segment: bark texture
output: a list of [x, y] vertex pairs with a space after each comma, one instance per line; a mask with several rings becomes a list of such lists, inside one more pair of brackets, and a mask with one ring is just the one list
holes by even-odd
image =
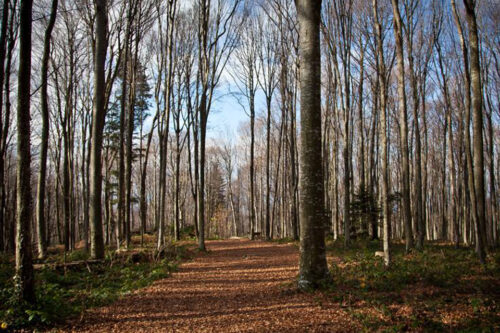
[[400, 13], [398, 0], [392, 0], [393, 15], [394, 21], [394, 31], [396, 48], [397, 64], [398, 90], [398, 105], [400, 117], [400, 128], [402, 172], [402, 200], [405, 235], [406, 251], [408, 252], [413, 246], [413, 237], [411, 221], [410, 183], [409, 176], [410, 176], [409, 163], [408, 132], [408, 122], [406, 96], [405, 90], [404, 61], [404, 53], [402, 31], [402, 22]]
[[48, 86], [48, 66], [50, 55], [50, 43], [52, 31], [56, 20], [58, 0], [53, 0], [52, 3], [50, 18], [45, 32], [44, 41], [44, 47], [42, 59], [41, 78], [41, 101], [42, 123], [41, 145], [40, 152], [40, 166], [38, 182], [37, 202], [36, 211], [37, 228], [38, 254], [39, 258], [44, 258], [46, 250], [46, 234], [45, 230], [46, 226], [44, 204], [45, 197], [46, 169], [49, 133], [49, 117], [48, 96], [47, 92]]
[[100, 259], [104, 258], [104, 249], [102, 223], [102, 209], [101, 198], [102, 186], [101, 159], [103, 132], [105, 116], [105, 65], [107, 45], [107, 41], [106, 37], [107, 29], [106, 0], [94, 0], [96, 20], [95, 40], [94, 89], [94, 101], [91, 142], [90, 179], [90, 223], [91, 233], [90, 237], [91, 245], [91, 257], [95, 259]]
[[300, 79], [301, 133], [300, 172], [300, 252], [299, 275], [299, 288], [317, 287], [328, 275], [325, 250], [325, 234], [324, 189], [322, 160], [321, 127], [321, 69], [320, 40], [321, 0], [297, 0], [296, 4], [299, 23]]
[[485, 193], [484, 170], [483, 133], [483, 121], [481, 75], [478, 30], [476, 15], [476, 1], [472, 0], [464, 0], [465, 9], [469, 34], [470, 62], [471, 89], [472, 93], [472, 109], [473, 131], [473, 143], [474, 149], [473, 153], [474, 173], [474, 182], [477, 207], [477, 217], [475, 225], [476, 233], [476, 250], [480, 260], [484, 265], [486, 256], [485, 249], [486, 240], [485, 213]]
[[378, 9], [378, 0], [372, 0], [373, 9], [373, 13], [375, 24], [377, 47], [378, 79], [380, 92], [380, 115], [379, 138], [381, 145], [381, 157], [382, 161], [381, 168], [382, 179], [381, 194], [383, 221], [383, 239], [384, 261], [385, 266], [389, 266], [391, 261], [390, 242], [390, 224], [391, 218], [390, 214], [389, 195], [388, 154], [388, 148], [386, 110], [387, 99], [386, 72], [383, 49], [382, 32], [382, 28], [379, 20]]
[[22, 0], [20, 4], [20, 36], [18, 86], [17, 125], [18, 129], [17, 134], [17, 202], [16, 225], [16, 242], [15, 259], [16, 263], [15, 284], [15, 292], [17, 300], [31, 303], [35, 302], [34, 281], [34, 275], [32, 261], [31, 234], [31, 214], [32, 210], [31, 187], [31, 170], [30, 166], [31, 162], [30, 127], [30, 91], [31, 69], [31, 51], [32, 47], [31, 43], [32, 27], [32, 8], [33, 4], [31, 0]]

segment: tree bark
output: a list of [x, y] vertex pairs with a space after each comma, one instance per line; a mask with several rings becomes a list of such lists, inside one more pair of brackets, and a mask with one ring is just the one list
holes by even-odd
[[391, 260], [390, 241], [390, 223], [391, 219], [390, 214], [389, 197], [388, 150], [386, 104], [387, 92], [385, 63], [383, 51], [382, 28], [379, 20], [378, 9], [378, 0], [372, 0], [377, 44], [377, 58], [378, 68], [377, 72], [380, 91], [380, 123], [379, 134], [382, 147], [381, 146], [382, 154], [381, 158], [382, 160], [381, 170], [382, 178], [382, 185], [380, 194], [382, 203], [383, 223], [383, 237], [384, 263], [387, 268], [390, 264]]
[[400, 116], [400, 129], [402, 164], [402, 191], [403, 211], [405, 235], [406, 252], [409, 252], [413, 245], [413, 237], [411, 221], [410, 181], [409, 176], [409, 160], [407, 107], [405, 90], [404, 63], [404, 53], [402, 33], [402, 22], [399, 7], [399, 0], [391, 0], [392, 2], [394, 25], [394, 31], [396, 48], [397, 62], [398, 90], [398, 104]]
[[[447, 161], [448, 159], [449, 171], [448, 169], [450, 192], [449, 197], [450, 205], [448, 213], [448, 221], [454, 225], [454, 240], [457, 248], [459, 244], [459, 234], [458, 221], [456, 217], [456, 195], [455, 190], [456, 184], [455, 169], [454, 154], [452, 112], [451, 103], [449, 92], [447, 79], [445, 72], [441, 47], [437, 42], [436, 47], [438, 54], [438, 60], [442, 81], [442, 85], [445, 109], [446, 124], [448, 125], [448, 129], [444, 131], [445, 133], [445, 141], [448, 140]], [[442, 238], [447, 239], [447, 223], [443, 223]], [[446, 177], [446, 168], [443, 169], [443, 177]], [[442, 220], [445, 221], [446, 217]], [[443, 161], [446, 161], [445, 157]]]
[[[365, 184], [365, 149], [364, 126], [363, 101], [364, 68], [364, 47], [362, 44], [362, 37], [360, 37], [360, 59], [359, 63], [360, 69], [360, 73], [358, 89], [358, 106], [359, 128], [360, 141], [359, 170], [359, 176], [360, 182], [359, 189], [360, 193], [366, 191]], [[366, 218], [363, 217], [361, 220], [361, 231], [364, 235], [368, 233], [368, 227], [366, 223]]]
[[102, 223], [102, 205], [101, 201], [102, 185], [102, 174], [101, 157], [103, 132], [105, 117], [105, 65], [107, 45], [107, 0], [94, 0], [95, 14], [96, 16], [94, 68], [94, 105], [92, 117], [91, 159], [90, 160], [90, 204], [91, 257], [94, 259], [100, 259], [104, 258], [104, 249]]
[[249, 173], [250, 181], [250, 205], [249, 209], [250, 213], [250, 237], [253, 241], [254, 237], [254, 233], [256, 230], [256, 224], [255, 209], [256, 211], [255, 202], [255, 165], [254, 161], [255, 149], [255, 111], [254, 96], [251, 95], [249, 100], [250, 104], [250, 130], [251, 134], [250, 143], [250, 169]]
[[483, 133], [482, 93], [481, 80], [478, 29], [476, 17], [476, 1], [472, 0], [464, 0], [465, 10], [469, 33], [470, 61], [470, 68], [472, 99], [473, 139], [474, 150], [473, 152], [475, 197], [477, 204], [477, 219], [475, 224], [476, 234], [476, 251], [481, 263], [485, 265], [485, 260], [486, 252], [485, 247], [486, 243], [485, 210], [485, 193], [484, 170]]
[[[2, 141], [3, 133], [3, 126], [2, 122], [3, 112], [3, 91], [2, 89], [4, 85], [5, 75], [4, 65], [6, 56], [8, 24], [9, 22], [9, 13], [10, 1], [4, 1], [2, 12], [2, 24], [0, 30], [0, 145], [4, 146]], [[3, 152], [3, 148], [0, 151], [0, 201], [4, 200], [3, 192], [5, 192], [4, 175], [4, 166], [5, 158]], [[0, 251], [4, 251], [4, 240], [5, 218], [3, 203], [0, 203]]]
[[405, 28], [408, 48], [407, 54], [409, 68], [411, 89], [412, 90], [413, 112], [415, 135], [415, 152], [414, 173], [415, 177], [414, 190], [413, 217], [416, 228], [416, 246], [419, 250], [423, 249], [425, 234], [425, 228], [423, 216], [422, 171], [422, 160], [421, 153], [422, 153], [419, 117], [419, 102], [417, 78], [415, 71], [413, 48], [413, 38], [414, 34], [413, 21], [413, 12], [411, 8], [410, 10], [407, 27]]
[[[451, 0], [451, 4], [456, 28], [459, 36], [462, 53], [464, 69], [463, 71], [464, 75], [465, 91], [465, 124], [464, 128], [465, 136], [465, 150], [467, 173], [467, 184], [470, 200], [471, 209], [470, 215], [475, 226], [477, 222], [477, 205], [473, 174], [474, 170], [472, 155], [470, 131], [471, 107], [471, 80], [469, 64], [469, 51], [467, 45], [466, 45], [463, 31], [456, 7], [455, 0]], [[481, 257], [480, 251], [476, 245], [476, 251], [478, 252], [478, 256]]]
[[321, 0], [296, 0], [299, 27], [300, 71], [301, 137], [300, 164], [301, 168], [300, 181], [300, 203], [300, 245], [299, 288], [316, 288], [328, 275], [328, 270], [326, 262], [325, 237], [324, 184], [323, 180], [321, 130], [321, 63], [320, 40]]
[[31, 215], [32, 211], [31, 184], [31, 177], [30, 108], [31, 53], [32, 47], [31, 41], [32, 31], [32, 0], [21, 0], [20, 5], [20, 43], [19, 54], [17, 124], [17, 191], [16, 228], [16, 244], [15, 259], [16, 263], [14, 280], [16, 297], [19, 302], [27, 302], [33, 304], [35, 300], [34, 277], [32, 259], [31, 236]]

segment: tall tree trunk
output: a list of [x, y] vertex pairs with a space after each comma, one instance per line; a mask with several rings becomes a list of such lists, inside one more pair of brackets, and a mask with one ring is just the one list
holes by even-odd
[[[344, 243], [345, 247], [349, 247], [351, 242], [351, 225], [350, 210], [351, 174], [351, 166], [350, 159], [351, 161], [350, 150], [350, 103], [350, 90], [349, 86], [350, 84], [347, 79], [347, 75], [345, 75], [345, 80], [344, 84], [345, 88], [345, 94], [344, 125], [344, 145], [343, 149], [344, 169], [343, 181], [344, 185]], [[344, 70], [347, 72], [347, 69]]]
[[[298, 204], [297, 196], [298, 188], [298, 176], [296, 158], [297, 151], [296, 142], [295, 110], [290, 104], [290, 110], [289, 108], [290, 116], [290, 167], [291, 171], [290, 180], [290, 200], [291, 212], [290, 210], [291, 218], [292, 236], [294, 240], [299, 240], [299, 223]], [[290, 95], [290, 101], [292, 98]], [[321, 135], [319, 138], [321, 139]], [[322, 165], [320, 162], [320, 166]], [[321, 125], [320, 128], [321, 131]]]
[[[453, 136], [452, 109], [447, 80], [444, 67], [442, 54], [440, 45], [436, 42], [436, 47], [438, 54], [438, 61], [442, 79], [442, 85], [444, 98], [446, 122], [448, 126], [447, 132], [445, 129], [445, 141], [448, 140], [448, 153], [447, 157], [449, 168], [448, 173], [449, 177], [450, 195], [449, 193], [450, 201], [450, 205], [447, 220], [451, 223], [453, 223], [454, 229], [454, 240], [457, 248], [459, 244], [459, 234], [458, 221], [456, 217], [456, 196], [455, 189], [456, 183], [455, 174], [454, 151]], [[442, 238], [446, 240], [447, 234], [447, 223], [443, 223]], [[446, 168], [443, 171], [443, 178], [446, 174]], [[442, 220], [445, 221], [446, 217]], [[443, 159], [445, 162], [446, 158]], [[448, 135], [446, 136], [446, 131]]]
[[83, 116], [84, 120], [85, 118], [82, 133], [82, 168], [81, 166], [82, 178], [83, 206], [83, 226], [84, 242], [85, 250], [88, 254], [89, 250], [89, 180], [89, 172], [90, 150], [88, 147], [87, 142], [88, 142], [87, 135], [88, 128], [90, 124], [89, 118], [87, 114], [83, 115]]
[[202, 251], [206, 251], [205, 242], [205, 154], [206, 134], [208, 115], [208, 90], [209, 60], [208, 47], [210, 11], [210, 1], [202, 0], [200, 3], [200, 13], [198, 39], [198, 45], [199, 49], [198, 56], [199, 67], [198, 72], [201, 92], [199, 97], [198, 114], [198, 123], [199, 127], [198, 131], [199, 137], [199, 141], [195, 141], [195, 149], [197, 142], [199, 151], [197, 168], [198, 176], [197, 204], [198, 208], [198, 248]]
[[[376, 159], [375, 149], [377, 138], [378, 129], [379, 99], [380, 91], [378, 78], [376, 78], [375, 82], [372, 86], [373, 101], [372, 112], [372, 118], [370, 148], [370, 187], [369, 191], [371, 197], [375, 200], [375, 190], [378, 185], [378, 180], [376, 174]], [[378, 228], [378, 221], [377, 214], [371, 214], [371, 240], [379, 239]]]
[[205, 185], [205, 146], [206, 134], [207, 118], [205, 114], [206, 110], [206, 98], [202, 98], [200, 113], [200, 127], [199, 131], [200, 135], [199, 144], [199, 171], [198, 194], [198, 246], [201, 251], [206, 251], [205, 244]]
[[[2, 219], [7, 243], [4, 245], [4, 249], [13, 252], [15, 246], [14, 227], [6, 226], [7, 218], [8, 198], [8, 194], [6, 190], [5, 179], [5, 163], [7, 159], [8, 135], [10, 126], [11, 108], [10, 93], [11, 89], [10, 88], [13, 56], [16, 43], [16, 37], [14, 31], [14, 24], [17, 0], [11, 10], [9, 21], [9, 35], [7, 47], [7, 61], [5, 67], [5, 81], [4, 85], [5, 97], [5, 111], [3, 117], [4, 122], [1, 135], [0, 148], [0, 212], [0, 219]], [[10, 233], [6, 233], [10, 227]]]
[[249, 99], [250, 105], [250, 130], [251, 134], [250, 141], [250, 177], [250, 205], [249, 209], [250, 213], [250, 237], [253, 241], [254, 237], [254, 233], [256, 230], [256, 222], [255, 209], [256, 211], [255, 202], [255, 165], [254, 161], [255, 149], [255, 112], [254, 97], [251, 95]]
[[180, 168], [182, 148], [181, 147], [180, 137], [181, 133], [179, 107], [174, 115], [175, 119], [174, 121], [176, 125], [174, 130], [175, 132], [176, 145], [175, 160], [175, 188], [174, 199], [175, 203], [174, 212], [174, 238], [176, 241], [180, 240], [180, 221], [181, 217], [180, 204], [180, 194], [181, 190], [180, 175]]
[[388, 150], [386, 104], [387, 93], [385, 61], [384, 59], [382, 35], [382, 28], [379, 20], [378, 9], [378, 0], [372, 0], [373, 10], [373, 14], [375, 22], [376, 37], [377, 43], [377, 58], [378, 68], [377, 72], [380, 91], [380, 123], [379, 132], [382, 154], [382, 163], [381, 167], [382, 181], [381, 193], [380, 194], [382, 203], [383, 223], [383, 237], [384, 263], [386, 267], [390, 265], [391, 260], [390, 243], [390, 223], [391, 219], [390, 214], [389, 197]]
[[485, 209], [485, 194], [484, 171], [483, 131], [482, 89], [481, 85], [480, 56], [478, 32], [476, 17], [476, 0], [464, 0], [465, 10], [469, 33], [470, 61], [470, 73], [471, 79], [472, 101], [473, 137], [474, 152], [473, 150], [474, 174], [475, 197], [477, 204], [477, 218], [475, 226], [476, 232], [476, 250], [478, 254], [480, 262], [484, 265], [486, 253], [485, 248], [486, 244]]
[[444, 124], [442, 132], [443, 136], [443, 149], [442, 162], [441, 185], [441, 222], [442, 220], [440, 237], [443, 241], [447, 239], [448, 229], [447, 205], [446, 184], [446, 162], [447, 140], [448, 120], [445, 114]]
[[413, 28], [410, 26], [413, 25], [413, 13], [411, 12], [406, 30], [408, 50], [408, 59], [413, 106], [413, 113], [415, 133], [415, 153], [414, 172], [415, 176], [414, 191], [414, 202], [413, 217], [416, 228], [416, 246], [419, 250], [423, 249], [425, 234], [425, 228], [423, 216], [422, 173], [422, 160], [421, 153], [422, 153], [419, 117], [419, 102], [417, 77], [415, 70], [413, 51]]
[[58, 0], [53, 0], [52, 3], [50, 18], [45, 32], [44, 41], [44, 47], [42, 59], [41, 78], [41, 100], [42, 128], [40, 154], [40, 165], [38, 183], [38, 188], [36, 202], [37, 239], [38, 247], [38, 254], [39, 258], [44, 258], [46, 254], [46, 242], [45, 231], [46, 227], [44, 206], [46, 183], [47, 157], [49, 134], [49, 119], [48, 96], [47, 92], [48, 88], [48, 67], [50, 55], [50, 43], [52, 31], [55, 24], [58, 4]]
[[491, 100], [487, 91], [486, 98], [490, 111], [487, 115], [488, 125], [488, 137], [489, 145], [488, 150], [490, 155], [489, 174], [490, 201], [490, 210], [491, 208], [490, 217], [491, 240], [493, 246], [497, 246], [498, 237], [497, 232], [496, 220], [497, 210], [497, 195], [495, 185], [495, 157], [494, 142], [495, 138], [493, 133], [494, 131], [493, 114], [493, 110]]
[[[2, 12], [2, 24], [0, 28], [0, 146], [3, 146], [3, 126], [2, 122], [3, 112], [3, 90], [5, 75], [4, 65], [5, 61], [7, 44], [7, 34], [8, 30], [10, 1], [4, 1]], [[4, 172], [5, 158], [3, 153], [3, 149], [0, 149], [0, 201], [4, 201], [5, 184], [4, 183]], [[0, 203], [0, 251], [4, 251], [4, 240], [5, 218], [3, 206], [3, 203]]]
[[16, 221], [16, 246], [15, 257], [16, 261], [15, 276], [15, 289], [16, 297], [19, 302], [27, 302], [32, 304], [35, 302], [34, 275], [32, 261], [31, 234], [31, 215], [32, 211], [31, 184], [31, 178], [30, 109], [31, 52], [32, 47], [31, 43], [32, 27], [32, 0], [21, 0], [20, 5], [20, 37], [18, 83], [17, 138], [17, 198]]
[[300, 188], [300, 220], [301, 224], [300, 235], [299, 288], [317, 287], [328, 275], [328, 270], [326, 262], [325, 238], [324, 184], [323, 180], [321, 132], [321, 75], [320, 29], [321, 15], [321, 0], [314, 1], [308, 0], [296, 0], [299, 26], [300, 70], [300, 93], [301, 117]]
[[141, 175], [140, 190], [140, 204], [141, 226], [141, 246], [143, 246], [143, 238], [145, 231], [146, 233], [147, 215], [146, 188], [147, 167], [149, 159], [149, 152], [154, 131], [155, 125], [158, 115], [157, 113], [154, 118], [152, 123], [152, 127], [148, 135], [146, 147], [144, 154], [144, 158]]
[[137, 45], [139, 36], [136, 36], [136, 45], [134, 55], [130, 62], [132, 63], [131, 70], [131, 79], [128, 100], [127, 130], [126, 143], [126, 154], [125, 177], [126, 184], [125, 191], [126, 189], [125, 200], [125, 234], [126, 248], [130, 247], [131, 240], [132, 220], [132, 175], [133, 167], [132, 169], [133, 157], [133, 137], [134, 131], [135, 109], [136, 96], [138, 51]]
[[127, 238], [125, 215], [126, 188], [125, 177], [125, 168], [126, 158], [125, 151], [127, 122], [126, 111], [127, 98], [128, 80], [129, 52], [130, 30], [130, 19], [131, 21], [130, 12], [131, 4], [129, 4], [129, 8], [127, 20], [127, 28], [125, 36], [125, 44], [122, 52], [124, 52], [124, 59], [122, 65], [123, 70], [122, 74], [120, 107], [120, 118], [119, 141], [119, 159], [118, 182], [118, 219], [116, 225], [116, 248], [120, 250], [121, 242], [123, 237]]
[[402, 170], [402, 191], [403, 211], [405, 234], [406, 253], [413, 247], [413, 238], [411, 220], [410, 184], [409, 175], [409, 159], [408, 136], [408, 131], [407, 108], [405, 89], [404, 66], [404, 53], [402, 33], [402, 22], [399, 9], [399, 0], [391, 0], [393, 9], [394, 27], [397, 60], [398, 92], [398, 96], [399, 100], [398, 104], [400, 116], [400, 134], [401, 140]]
[[90, 160], [90, 205], [91, 257], [97, 259], [104, 258], [104, 249], [102, 223], [102, 205], [101, 201], [102, 187], [102, 173], [101, 158], [103, 131], [105, 118], [105, 65], [107, 45], [107, 0], [94, 0], [96, 20], [95, 40], [94, 91], [94, 105], [92, 117], [91, 159]]
[[63, 124], [64, 149], [63, 150], [63, 203], [64, 225], [63, 229], [64, 247], [65, 252], [70, 250], [70, 235], [71, 211], [70, 204], [71, 206], [70, 178], [69, 153], [70, 155], [69, 139], [69, 135], [67, 127], [69, 120], [67, 117], [68, 111], [66, 108], [65, 116], [65, 120]]
[[[360, 36], [360, 63], [359, 61], [360, 69], [360, 74], [358, 89], [358, 110], [360, 139], [360, 143], [359, 150], [360, 148], [359, 163], [359, 174], [360, 182], [359, 189], [360, 193], [366, 191], [365, 184], [365, 149], [364, 126], [363, 101], [364, 68], [364, 47], [362, 44], [362, 39]], [[366, 223], [366, 218], [363, 217], [361, 220], [361, 230], [363, 234], [368, 234], [368, 227]]]
[[[477, 215], [478, 205], [476, 199], [476, 190], [475, 190], [473, 173], [474, 168], [473, 164], [471, 142], [470, 132], [471, 106], [471, 79], [469, 65], [469, 51], [465, 41], [463, 30], [456, 7], [455, 0], [450, 0], [455, 23], [460, 40], [461, 47], [464, 66], [463, 73], [464, 73], [465, 93], [465, 124], [464, 128], [465, 136], [465, 151], [467, 171], [467, 184], [470, 200], [471, 210], [470, 214], [474, 225], [477, 225]], [[480, 259], [484, 257], [476, 241], [476, 251]]]
[[272, 238], [271, 214], [270, 209], [271, 185], [271, 174], [270, 161], [271, 159], [270, 154], [271, 146], [270, 148], [271, 140], [271, 96], [266, 96], [266, 108], [267, 112], [266, 125], [266, 197], [266, 201], [265, 231], [265, 236], [268, 241]]

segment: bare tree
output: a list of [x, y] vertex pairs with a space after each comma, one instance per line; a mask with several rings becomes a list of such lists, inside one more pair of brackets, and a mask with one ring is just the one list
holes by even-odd
[[199, 169], [197, 185], [198, 213], [198, 241], [200, 250], [205, 250], [205, 163], [206, 135], [208, 119], [212, 104], [214, 91], [220, 80], [222, 72], [226, 65], [230, 55], [235, 48], [238, 25], [238, 18], [235, 16], [241, 2], [240, 0], [235, 0], [230, 4], [225, 1], [220, 1], [214, 6], [211, 0], [199, 0], [198, 7], [198, 46], [199, 50], [198, 69], [198, 92], [197, 107], [198, 117], [199, 155]]
[[260, 47], [257, 48], [258, 58], [258, 82], [265, 96], [266, 104], [266, 176], [265, 231], [266, 240], [272, 238], [272, 231], [270, 205], [271, 191], [271, 140], [272, 102], [274, 93], [278, 83], [277, 76], [277, 61], [276, 63], [277, 52], [275, 44], [277, 41], [277, 31], [268, 18], [265, 22], [263, 18], [259, 21], [258, 39]]
[[240, 38], [239, 47], [235, 49], [234, 55], [235, 59], [233, 66], [233, 72], [234, 81], [239, 91], [235, 93], [239, 102], [243, 107], [249, 116], [250, 120], [250, 164], [249, 168], [250, 186], [250, 202], [249, 207], [250, 229], [250, 238], [254, 240], [254, 234], [257, 228], [256, 217], [256, 208], [255, 169], [255, 125], [256, 113], [255, 98], [258, 88], [258, 44], [258, 20], [251, 18], [247, 20], [246, 28]]

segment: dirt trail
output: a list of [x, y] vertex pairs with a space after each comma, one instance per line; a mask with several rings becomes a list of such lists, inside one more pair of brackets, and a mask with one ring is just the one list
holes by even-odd
[[357, 331], [349, 317], [338, 304], [331, 302], [319, 294], [313, 294], [297, 292], [293, 284], [298, 268], [298, 249], [294, 245], [242, 240], [207, 241], [209, 253], [197, 255], [192, 261], [184, 263], [171, 277], [158, 281], [149, 287], [141, 289], [109, 306], [91, 310], [86, 313], [83, 321], [67, 330], [78, 332], [314, 332]]

